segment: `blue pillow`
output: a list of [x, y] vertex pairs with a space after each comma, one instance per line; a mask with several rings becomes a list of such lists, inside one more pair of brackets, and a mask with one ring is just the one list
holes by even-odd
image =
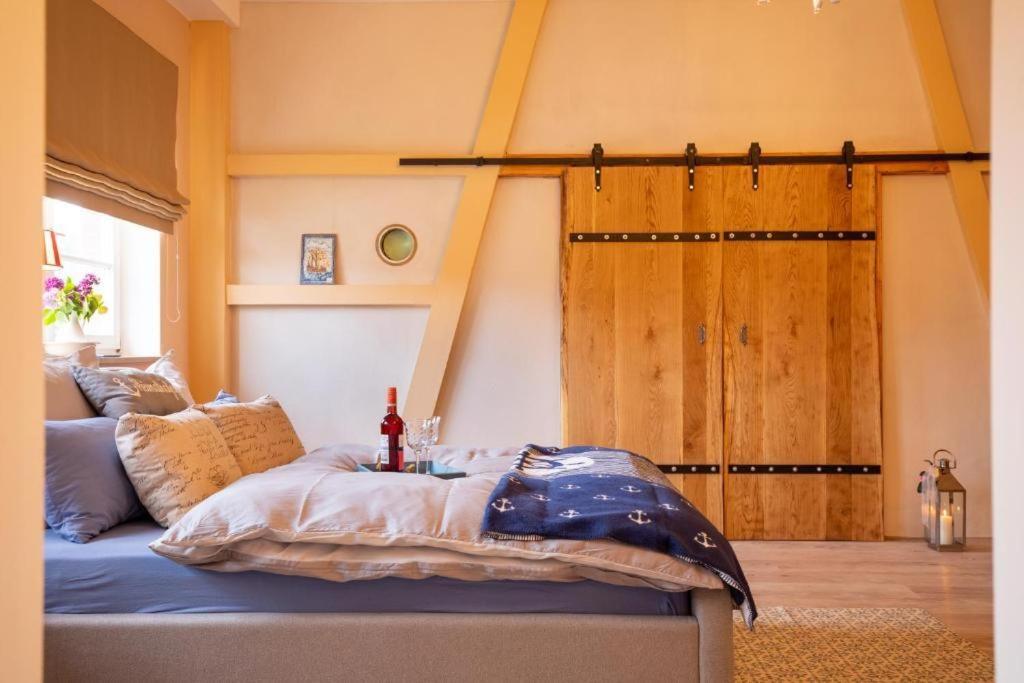
[[239, 399], [234, 395], [222, 389], [220, 389], [215, 399], [210, 403], [217, 404], [235, 404], [239, 403]]
[[104, 531], [142, 514], [143, 509], [122, 465], [115, 443], [116, 419], [98, 417], [85, 419], [58, 421], [46, 421], [45, 516], [47, 524], [67, 540], [78, 543], [85, 543]]

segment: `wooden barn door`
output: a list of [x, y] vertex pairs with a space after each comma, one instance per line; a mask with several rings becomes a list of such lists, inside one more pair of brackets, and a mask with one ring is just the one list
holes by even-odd
[[685, 168], [605, 167], [602, 192], [595, 192], [592, 168], [570, 169], [566, 178], [563, 266], [563, 440], [626, 448], [656, 459], [689, 499], [731, 538], [865, 540], [882, 538], [880, 407], [877, 318], [875, 307], [875, 195], [873, 167], [857, 166], [852, 192], [847, 187], [844, 166], [762, 166], [759, 190], [752, 189], [750, 167], [698, 167], [693, 191], [687, 189]]
[[635, 451], [656, 460], [686, 495], [715, 525], [722, 527], [722, 397], [721, 276], [722, 170], [699, 168], [694, 192], [684, 186], [684, 168], [613, 167], [603, 169], [602, 191], [595, 192], [593, 168], [569, 169], [565, 181], [565, 214], [563, 241], [563, 342], [562, 346], [563, 428], [565, 443], [606, 445]]
[[733, 167], [726, 170], [723, 278], [724, 283], [725, 479], [726, 535], [735, 539], [822, 539], [881, 540], [882, 529], [879, 365], [875, 288], [875, 192], [873, 167], [857, 166], [852, 193], [847, 187], [844, 166], [770, 166], [761, 168], [761, 188], [751, 192], [749, 169]]

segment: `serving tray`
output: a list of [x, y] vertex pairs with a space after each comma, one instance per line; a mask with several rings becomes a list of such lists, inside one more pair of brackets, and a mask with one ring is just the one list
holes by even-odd
[[[465, 471], [459, 470], [444, 464], [437, 461], [428, 460], [419, 462], [419, 468], [417, 471], [415, 461], [406, 461], [405, 468], [402, 473], [410, 473], [426, 474], [443, 479], [450, 479], [459, 478], [467, 476]], [[383, 472], [379, 468], [379, 463], [359, 463], [356, 472]]]

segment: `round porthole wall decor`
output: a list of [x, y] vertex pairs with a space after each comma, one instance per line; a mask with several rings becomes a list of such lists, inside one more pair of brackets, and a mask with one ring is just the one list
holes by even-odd
[[378, 234], [376, 241], [376, 251], [379, 257], [386, 263], [390, 265], [402, 265], [410, 261], [416, 253], [417, 245], [417, 240], [411, 229], [401, 224], [391, 224], [383, 228]]

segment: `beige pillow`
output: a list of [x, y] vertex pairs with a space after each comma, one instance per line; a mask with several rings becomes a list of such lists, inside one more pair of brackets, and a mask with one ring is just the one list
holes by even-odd
[[115, 434], [116, 444], [122, 463], [142, 503], [157, 522], [165, 527], [170, 526], [195, 505], [241, 477], [242, 473], [213, 421], [201, 412], [192, 408], [166, 416], [159, 416], [130, 413], [120, 417]]
[[92, 368], [98, 367], [95, 346], [91, 345], [68, 355], [57, 355], [45, 354], [43, 362], [43, 367], [45, 382], [45, 416], [47, 420], [63, 420], [80, 419], [96, 417], [97, 413], [79, 388], [72, 371], [74, 364]]
[[277, 401], [269, 396], [264, 396], [251, 403], [239, 403], [205, 404], [194, 407], [208, 415], [213, 420], [235, 458], [243, 474], [257, 473], [288, 463], [305, 454], [303, 446], [289, 419]]
[[193, 405], [195, 401], [191, 393], [187, 382], [183, 374], [174, 361], [174, 350], [172, 349], [146, 368], [146, 372], [159, 375], [168, 380], [171, 384], [179, 393], [187, 405]]

